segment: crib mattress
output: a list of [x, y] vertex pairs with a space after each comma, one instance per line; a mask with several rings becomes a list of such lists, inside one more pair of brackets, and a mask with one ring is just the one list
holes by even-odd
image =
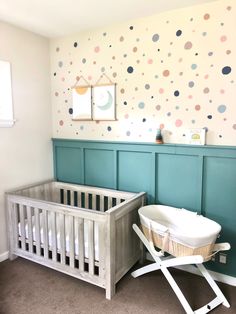
[[196, 248], [205, 246], [214, 243], [217, 237], [221, 230], [221, 226], [214, 221], [190, 211], [189, 210], [176, 208], [162, 205], [150, 205], [139, 208], [139, 213], [141, 224], [145, 227], [152, 230], [152, 231], [164, 236], [168, 232], [171, 239], [172, 240], [185, 246]]
[[[84, 224], [84, 254], [85, 258], [89, 258], [89, 254], [88, 253], [89, 249], [88, 232], [88, 223], [85, 219]], [[98, 236], [98, 226], [96, 222], [94, 224], [94, 244], [95, 250], [94, 254], [96, 262], [97, 261], [99, 261], [99, 257]], [[69, 217], [65, 216], [65, 245], [66, 253], [69, 254], [69, 249], [70, 245], [69, 238]], [[52, 213], [48, 212], [48, 241], [49, 247], [52, 247]], [[75, 243], [74, 249], [76, 255], [79, 255], [80, 247], [79, 249], [78, 228], [75, 228], [75, 239], [74, 243]], [[33, 241], [37, 240], [36, 239], [36, 235], [35, 220], [33, 215], [32, 217], [32, 233]], [[57, 232], [57, 248], [60, 252], [61, 247], [60, 240], [60, 234], [61, 233]], [[28, 224], [26, 219], [25, 224], [25, 236], [27, 240], [28, 238], [29, 233], [28, 230]], [[43, 229], [41, 226], [40, 230], [41, 244], [44, 244], [44, 238]], [[40, 226], [44, 225], [43, 224], [43, 216], [41, 212], [40, 214]], [[56, 228], [58, 231], [60, 226], [59, 223], [59, 219], [57, 219], [56, 222]], [[21, 235], [21, 231], [20, 222], [18, 225], [18, 230], [20, 237]]]

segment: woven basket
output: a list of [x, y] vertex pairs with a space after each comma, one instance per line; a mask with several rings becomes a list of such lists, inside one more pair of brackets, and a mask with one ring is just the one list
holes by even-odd
[[204, 261], [209, 261], [211, 258], [212, 250], [213, 252], [214, 243], [204, 246], [195, 248], [186, 246], [182, 244], [178, 243], [174, 241], [169, 237], [168, 236], [167, 241], [163, 241], [165, 237], [153, 231], [151, 231], [151, 235], [149, 229], [143, 225], [141, 225], [142, 227], [143, 232], [145, 236], [148, 240], [153, 242], [154, 246], [176, 257], [186, 256], [197, 255], [201, 255], [204, 259]]

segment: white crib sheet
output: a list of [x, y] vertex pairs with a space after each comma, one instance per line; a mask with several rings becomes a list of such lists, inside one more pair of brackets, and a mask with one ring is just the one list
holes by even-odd
[[[88, 223], [85, 219], [84, 226], [84, 254], [85, 258], [89, 258], [88, 249], [89, 249], [88, 238]], [[95, 250], [94, 248], [95, 260], [97, 261], [99, 260], [99, 256], [98, 235], [98, 226], [96, 222], [94, 224], [94, 244]], [[65, 241], [66, 253], [69, 254], [69, 246], [70, 248], [69, 241], [69, 217], [65, 217]], [[48, 235], [49, 247], [52, 247], [52, 213], [48, 212]], [[75, 249], [75, 254], [79, 256], [79, 250], [78, 231], [78, 227], [77, 229], [74, 225]], [[44, 232], [42, 227], [43, 223], [43, 216], [41, 212], [40, 215], [40, 228], [41, 244], [44, 244]], [[35, 217], [33, 215], [32, 217], [33, 240], [34, 242], [36, 239]], [[60, 252], [60, 234], [61, 233], [57, 232], [57, 248]], [[25, 221], [25, 236], [27, 240], [28, 238], [28, 223], [26, 219]], [[59, 217], [57, 214], [56, 223], [56, 227], [58, 231], [60, 226], [59, 221]], [[18, 230], [20, 237], [21, 235], [21, 230], [20, 223], [18, 223]]]

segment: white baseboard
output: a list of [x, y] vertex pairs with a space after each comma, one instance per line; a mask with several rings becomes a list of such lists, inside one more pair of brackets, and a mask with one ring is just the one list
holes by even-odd
[[[236, 286], [236, 277], [234, 277], [216, 272], [209, 270], [208, 271], [214, 280], [216, 280], [216, 281], [231, 285], [232, 286]], [[203, 275], [199, 273], [197, 268], [191, 265], [188, 265], [184, 266], [176, 266], [175, 268], [191, 273], [201, 276]], [[155, 262], [154, 261], [150, 253], [147, 252], [146, 255], [146, 259], [149, 261]]]
[[0, 262], [7, 260], [9, 257], [9, 251], [7, 251], [1, 254], [0, 255]]

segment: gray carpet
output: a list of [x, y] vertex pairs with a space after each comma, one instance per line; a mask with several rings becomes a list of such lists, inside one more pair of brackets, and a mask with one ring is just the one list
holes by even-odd
[[[184, 311], [174, 293], [160, 271], [153, 272], [149, 274], [135, 279], [128, 273], [117, 285], [117, 292], [111, 301], [105, 300], [105, 290], [82, 281], [20, 258], [18, 258], [12, 262], [8, 261], [0, 263], [0, 314], [22, 314], [33, 313], [37, 314], [66, 313], [74, 314], [91, 313], [111, 313], [115, 314], [132, 313], [147, 313], [163, 314], [167, 313], [182, 314]], [[215, 296], [205, 280], [201, 277], [176, 270], [173, 270], [174, 277], [185, 294], [193, 309], [195, 309], [205, 304]], [[236, 313], [236, 287], [218, 283], [231, 305], [231, 309], [228, 309], [221, 305], [211, 312], [217, 314], [225, 313], [229, 314]]]

